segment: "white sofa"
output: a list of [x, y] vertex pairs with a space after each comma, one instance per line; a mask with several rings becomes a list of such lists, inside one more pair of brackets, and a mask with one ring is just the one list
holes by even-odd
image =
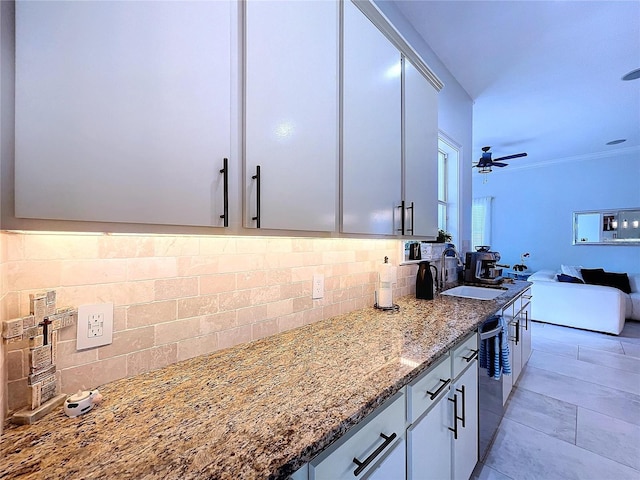
[[625, 319], [640, 320], [640, 274], [628, 275], [632, 294], [627, 294], [616, 288], [606, 286], [560, 282], [556, 279], [559, 272], [549, 270], [540, 270], [529, 277], [528, 281], [532, 282], [532, 319], [543, 322], [608, 333], [618, 335], [624, 327]]

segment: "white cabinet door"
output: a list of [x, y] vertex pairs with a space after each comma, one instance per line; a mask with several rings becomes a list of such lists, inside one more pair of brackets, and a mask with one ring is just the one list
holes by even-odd
[[367, 478], [367, 480], [406, 480], [406, 447], [404, 437], [393, 449], [372, 472]]
[[457, 429], [457, 439], [453, 439], [453, 480], [468, 480], [476, 465], [478, 458], [478, 373], [477, 360], [475, 360], [456, 382], [452, 387], [452, 393], [457, 396]]
[[451, 479], [452, 432], [448, 429], [453, 426], [453, 405], [445, 394], [423, 418], [407, 430], [407, 478], [414, 480], [441, 479]]
[[521, 320], [518, 314], [510, 323], [508, 328], [509, 332], [509, 346], [512, 375], [512, 383], [515, 385], [519, 377], [522, 367], [522, 344], [520, 334], [520, 322]]
[[351, 1], [344, 1], [343, 99], [342, 202], [342, 232], [394, 235], [398, 233], [401, 196], [401, 74], [400, 53]]
[[230, 154], [231, 3], [227, 1], [205, 2], [17, 2], [16, 9], [16, 125], [15, 159], [16, 213], [17, 217], [189, 225], [222, 225], [223, 202], [222, 161]]
[[522, 293], [521, 300], [521, 332], [522, 354], [522, 369], [526, 366], [532, 351], [531, 334], [531, 288]]
[[405, 58], [403, 62], [404, 72], [404, 187], [403, 196], [408, 213], [405, 223], [405, 234], [411, 235], [436, 237], [438, 228], [437, 205], [438, 173], [437, 169], [438, 127], [437, 92], [422, 74]]
[[260, 228], [326, 231], [335, 231], [338, 176], [338, 31], [339, 7], [336, 2], [251, 1], [246, 3], [246, 66], [245, 105], [246, 227], [257, 226], [257, 179], [251, 179], [256, 173], [256, 167], [260, 165]]

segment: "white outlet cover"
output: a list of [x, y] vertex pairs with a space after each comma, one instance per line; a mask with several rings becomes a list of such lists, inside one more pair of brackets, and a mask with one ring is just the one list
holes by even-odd
[[312, 281], [312, 299], [320, 299], [324, 297], [324, 274], [314, 274]]
[[78, 310], [77, 329], [77, 350], [93, 348], [113, 343], [112, 342], [113, 334], [113, 317], [114, 303], [102, 303], [104, 304], [85, 305], [79, 306]]

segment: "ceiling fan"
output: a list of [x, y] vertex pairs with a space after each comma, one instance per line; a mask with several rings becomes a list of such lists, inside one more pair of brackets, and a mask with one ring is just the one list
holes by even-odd
[[498, 161], [513, 159], [527, 156], [527, 153], [521, 153], [500, 157], [492, 160], [492, 153], [489, 151], [491, 147], [487, 146], [482, 148], [483, 153], [477, 164], [473, 166], [478, 168], [479, 173], [490, 173], [493, 166], [500, 167], [504, 167], [509, 165], [505, 163], [501, 163]]

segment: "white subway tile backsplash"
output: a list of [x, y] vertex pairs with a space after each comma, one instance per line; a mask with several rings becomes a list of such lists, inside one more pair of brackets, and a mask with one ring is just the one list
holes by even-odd
[[[28, 294], [40, 290], [57, 289], [59, 305], [77, 305], [114, 302], [114, 339], [111, 345], [79, 352], [75, 350], [75, 327], [61, 333], [58, 358], [63, 393], [72, 393], [79, 389], [95, 388], [106, 382], [158, 368], [174, 362], [261, 338], [372, 305], [377, 281], [377, 269], [386, 255], [396, 264], [400, 240], [313, 238], [283, 238], [273, 237], [29, 234], [3, 233], [0, 237], [0, 314], [7, 319], [28, 314]], [[26, 388], [24, 357], [25, 345], [8, 346], [6, 369], [10, 380], [4, 393], [11, 411], [24, 405]], [[397, 295], [411, 293], [416, 266], [398, 268]], [[311, 299], [311, 279], [317, 272], [325, 276], [325, 297], [318, 300]]]

